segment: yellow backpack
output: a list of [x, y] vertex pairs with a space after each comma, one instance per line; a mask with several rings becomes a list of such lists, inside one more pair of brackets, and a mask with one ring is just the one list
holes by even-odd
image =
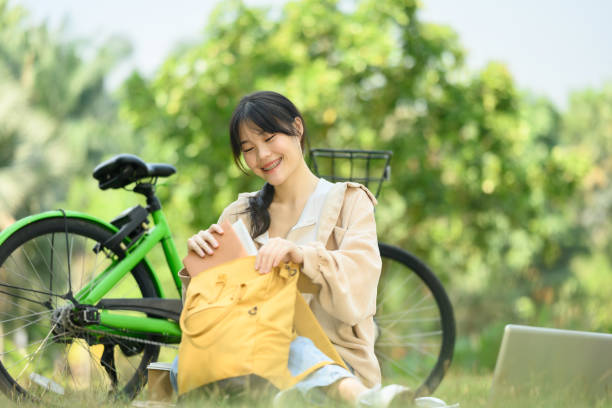
[[[178, 376], [179, 394], [183, 394], [201, 386], [223, 379], [251, 374], [255, 374], [268, 380], [279, 389], [289, 388], [317, 369], [328, 364], [336, 364], [347, 367], [327, 337], [298, 289], [312, 292], [313, 287], [308, 287], [308, 279], [301, 277], [299, 266], [291, 263], [275, 268], [269, 273], [262, 275], [254, 269], [255, 256], [250, 256], [234, 260], [202, 272], [192, 279], [187, 290], [183, 309], [180, 318], [182, 337], [179, 349]], [[308, 337], [333, 361], [320, 363], [294, 377], [288, 370], [289, 345], [297, 335]]]

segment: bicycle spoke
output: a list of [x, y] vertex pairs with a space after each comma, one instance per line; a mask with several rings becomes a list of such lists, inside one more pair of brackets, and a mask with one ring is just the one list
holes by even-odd
[[404, 334], [396, 336], [396, 338], [401, 340], [408, 339], [423, 338], [435, 336], [439, 336], [443, 333], [442, 332], [441, 330], [434, 330], [436, 331], [423, 332], [408, 334]]
[[37, 310], [34, 310], [27, 307], [23, 305], [22, 304], [8, 299], [12, 299], [11, 295], [10, 298], [2, 297], [0, 303], [2, 303], [14, 306], [22, 310], [33, 313], [37, 313]]
[[[379, 305], [384, 305], [389, 298], [392, 292], [393, 293], [397, 293], [397, 291], [405, 287], [407, 282], [408, 282], [415, 279], [415, 275], [409, 274], [408, 275], [400, 284], [396, 285], [394, 283], [393, 291], [389, 290], [385, 290], [387, 285], [381, 290], [381, 294], [382, 292], [384, 297], [377, 302]], [[383, 271], [387, 271], [386, 270], [383, 264]], [[418, 291], [418, 286], [417, 289]]]
[[2, 283], [0, 283], [0, 286], [23, 291], [51, 296], [65, 298], [65, 296], [63, 295], [55, 294], [50, 292], [46, 292], [29, 288], [18, 287], [18, 286]]
[[[426, 351], [426, 349], [422, 348], [420, 344], [406, 343], [402, 343], [401, 345], [405, 347], [407, 347], [417, 352], [421, 355], [425, 355], [433, 359], [437, 359], [437, 355], [434, 352]], [[391, 346], [396, 345], [395, 343], [391, 344], [392, 343], [388, 343], [387, 346]], [[436, 349], [432, 347], [432, 349], [434, 349], [435, 350]]]
[[[65, 253], [65, 250], [56, 249], [55, 245], [52, 244], [51, 240], [48, 235], [45, 235], [50, 247], [51, 251], [53, 254], [53, 258], [57, 261], [56, 263], [60, 265], [61, 269], [57, 275], [57, 276], [66, 277], [69, 275], [66, 269], [64, 269], [64, 265], [67, 265], [68, 260], [64, 257]], [[65, 242], [57, 236], [56, 242], [59, 240]], [[49, 266], [49, 271], [51, 274], [51, 269]], [[63, 233], [60, 235], [64, 235]]]
[[[91, 347], [87, 346], [81, 342], [77, 342], [76, 345], [82, 349], [86, 351], [89, 356], [89, 365], [90, 369], [94, 368], [97, 373], [98, 377], [104, 378], [108, 375], [101, 363], [100, 358], [92, 353]], [[90, 371], [90, 382], [92, 376]]]
[[[377, 342], [377, 347], [386, 347], [403, 346], [412, 348], [416, 350], [421, 351], [429, 349], [434, 350], [436, 349], [441, 345], [437, 342], [432, 343], [430, 342], [421, 342], [417, 343], [411, 342], [399, 342], [394, 339], [391, 341], [387, 341], [386, 342], [384, 338]], [[429, 355], [432, 357], [437, 357], [433, 353]]]
[[9, 296], [10, 296], [30, 302], [41, 305], [41, 306], [48, 307], [48, 305], [42, 302], [27, 298], [26, 297], [14, 294], [0, 290], [0, 294], [5, 294]]
[[429, 393], [435, 390], [445, 373], [448, 365], [438, 364], [442, 361], [448, 362], [452, 357], [454, 341], [454, 320], [451, 306], [444, 290], [433, 273], [419, 260], [411, 254], [396, 247], [379, 242], [379, 247], [383, 263], [382, 272], [378, 292], [377, 312], [375, 322], [378, 328], [378, 337], [375, 344], [375, 351], [380, 363], [384, 378], [403, 375], [403, 381], [415, 390], [425, 390]]
[[[18, 276], [22, 278], [21, 280], [28, 282], [29, 280], [25, 277], [27, 276], [19, 274], [19, 272], [16, 272], [12, 269], [9, 270], [9, 269], [5, 267], [4, 269], [8, 272], [7, 275], [9, 274]], [[12, 255], [7, 259], [10, 259], [17, 268], [17, 269], [21, 269], [21, 268], [18, 262], [16, 261], [14, 256]]]
[[[38, 244], [38, 240], [33, 240], [35, 246], [41, 256], [40, 256], [45, 263], [47, 267], [47, 269], [51, 274], [52, 269], [50, 265], [47, 261], [46, 256], [43, 255], [43, 251], [40, 248]], [[54, 249], [54, 247], [53, 242], [47, 239], [49, 242], [51, 250], [52, 253]]]
[[[422, 323], [439, 324], [439, 317], [429, 317], [425, 316], [421, 317], [406, 317], [411, 315], [409, 314], [403, 315], [392, 316], [388, 317], [382, 316], [376, 318], [376, 322], [379, 326], [389, 328], [391, 324], [396, 323], [394, 322], [402, 323], [402, 327], [409, 327], [416, 323]], [[399, 317], [397, 316], [407, 316], [405, 317]]]
[[[411, 310], [414, 306], [415, 308], [419, 305], [425, 300], [432, 297], [429, 295], [431, 294], [427, 294], [424, 296], [418, 301], [412, 305], [410, 306], [408, 306], [408, 310]], [[390, 329], [399, 323], [399, 321], [396, 321], [386, 327], [388, 328], [386, 329]], [[414, 288], [416, 289], [412, 292], [413, 294], [420, 290], [418, 289], [420, 288]], [[412, 295], [408, 297], [408, 298], [412, 298]]]
[[72, 280], [71, 263], [73, 256], [72, 257], [73, 250], [74, 236], [72, 235], [71, 237], [70, 244], [68, 244], [67, 234], [66, 237], [66, 242], [68, 246], [67, 250], [68, 256], [67, 262], [68, 268], [68, 278], [69, 292], [71, 295], [73, 294], [72, 289]]
[[68, 352], [70, 348], [66, 346], [63, 350], [64, 357], [63, 362], [63, 367], [59, 369], [68, 374], [73, 384], [77, 384], [77, 380], [69, 363], [69, 354]]
[[411, 371], [397, 363], [395, 360], [386, 354], [379, 351], [377, 351], [376, 354], [383, 357], [384, 359], [394, 367], [406, 374], [417, 380], [421, 380], [417, 374]]
[[[4, 320], [0, 320], [0, 324], [4, 324], [12, 321], [21, 320], [27, 319], [27, 317], [32, 316], [36, 316], [42, 314], [49, 314], [53, 312], [50, 310], [43, 310], [45, 311], [37, 312], [32, 312], [31, 314], [27, 315], [23, 315]], [[13, 316], [15, 315], [4, 312], [0, 312], [1, 315], [6, 315]]]
[[[23, 347], [16, 347], [8, 351], [1, 353], [0, 352], [0, 356], [4, 356], [19, 350], [28, 348], [41, 343], [47, 339], [46, 337], [29, 343]], [[10, 365], [8, 365], [3, 361], [3, 366], [8, 369], [14, 367], [22, 361], [29, 357], [32, 353], [24, 355], [20, 360], [17, 360]], [[57, 339], [61, 337], [60, 335], [56, 335], [51, 338], [53, 340]], [[44, 347], [46, 348], [56, 343], [50, 342]]]
[[50, 329], [42, 343], [35, 352], [30, 355], [32, 355], [28, 362], [26, 365], [17, 376], [16, 379], [20, 379], [24, 372], [29, 366], [34, 356], [39, 353], [42, 347], [49, 337], [53, 332], [53, 331], [57, 325], [57, 323], [55, 323], [51, 329]]
[[[32, 261], [27, 252], [26, 248], [24, 246], [23, 251], [23, 253], [26, 258], [30, 264], [38, 279], [41, 284], [41, 287], [44, 287], [44, 285], [41, 278], [37, 268], [34, 265]], [[25, 278], [27, 282], [30, 279], [26, 279], [28, 278], [24, 276], [24, 280]]]
[[413, 309], [413, 310], [418, 308], [418, 306], [426, 300], [428, 299], [432, 299], [432, 297], [431, 293], [426, 293], [421, 299], [409, 306], [409, 309]]
[[[419, 318], [415, 317], [409, 318], [408, 317], [416, 314], [420, 314], [426, 312], [434, 315], [430, 319], [433, 321], [439, 321], [439, 317], [435, 316], [437, 313], [437, 307], [432, 305], [433, 306], [429, 306], [418, 308], [413, 308], [398, 312], [384, 313], [380, 315], [376, 315], [375, 319], [378, 323], [394, 321], [413, 322], [424, 318]], [[425, 319], [428, 317], [424, 317]]]
[[[83, 278], [84, 280], [86, 274], [85, 269], [85, 261], [86, 257], [82, 255], [81, 260], [82, 260], [80, 278], [78, 289], [79, 287], [79, 289], [83, 287]], [[81, 237], [83, 238], [83, 248], [86, 248], [87, 240], [85, 237]], [[96, 262], [97, 260], [97, 253], [96, 255]]]
[[[13, 233], [0, 247], [0, 324], [3, 331], [0, 336], [5, 348], [0, 355], [0, 382], [14, 388], [22, 398], [31, 393], [43, 401], [60, 397], [44, 387], [29, 386], [34, 383], [28, 377], [34, 372], [63, 387], [67, 393], [92, 392], [104, 394], [123, 392], [131, 396], [136, 394], [142, 385], [139, 379], [147, 362], [159, 354], [159, 346], [134, 347], [133, 341], [93, 333], [87, 334], [87, 327], [76, 329], [64, 328], [67, 316], [57, 314], [73, 304], [67, 297], [71, 290], [76, 294], [120, 260], [107, 251], [95, 253], [92, 249], [94, 245], [107, 241], [115, 232], [97, 223], [68, 216], [63, 218], [48, 218], [25, 226]], [[139, 263], [103, 297], [153, 297], [159, 295], [145, 263]], [[118, 383], [114, 384], [101, 359], [104, 343], [112, 343]], [[121, 349], [128, 347], [137, 353], [127, 357]]]
[[[101, 257], [100, 258], [99, 253], [95, 255], [93, 265], [90, 269], [89, 274], [86, 274], [84, 269], [81, 275], [81, 279], [84, 279], [86, 277], [91, 281], [100, 274], [99, 269], [103, 270], [107, 268], [100, 268], [104, 261], [109, 258]], [[78, 289], [84, 288], [85, 283], [82, 282]], [[85, 298], [89, 293], [89, 292], [81, 294]], [[85, 265], [85, 259], [83, 259], [83, 265]], [[94, 288], [90, 288], [90, 292], [91, 290]]]
[[32, 325], [46, 318], [46, 316], [42, 316], [37, 319], [30, 321], [28, 321], [28, 323], [21, 326], [10, 331], [3, 333], [3, 337], [4, 337], [12, 333], [19, 331], [19, 330]]

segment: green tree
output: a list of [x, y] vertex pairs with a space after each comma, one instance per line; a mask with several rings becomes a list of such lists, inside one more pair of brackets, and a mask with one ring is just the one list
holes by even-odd
[[594, 330], [606, 332], [612, 331], [612, 318], [609, 312], [612, 305], [609, 294], [609, 289], [612, 285], [612, 223], [610, 215], [612, 208], [612, 82], [607, 82], [599, 88], [575, 92], [571, 96], [568, 110], [563, 115], [561, 132], [562, 140], [578, 152], [583, 159], [590, 162], [590, 166], [572, 202], [577, 223], [584, 235], [582, 251], [574, 256], [569, 263], [571, 275], [564, 283], [561, 289], [560, 298], [554, 309], [555, 315], [561, 316], [567, 321]]
[[110, 152], [123, 150], [130, 147], [126, 137], [126, 128], [118, 123], [116, 103], [104, 88], [105, 77], [118, 61], [127, 55], [130, 47], [122, 40], [113, 37], [95, 51], [91, 58], [82, 58], [83, 43], [66, 39], [62, 31], [51, 30], [46, 25], [28, 26], [25, 19], [27, 13], [22, 7], [9, 7], [6, 0], [0, 0], [0, 186], [0, 205], [4, 219], [18, 218], [39, 211], [57, 207], [58, 203], [66, 199], [71, 183], [82, 177], [90, 177], [93, 166]]
[[181, 175], [171, 204], [180, 206], [180, 212], [194, 230], [214, 222], [222, 209], [241, 191], [258, 189], [261, 181], [240, 175], [231, 161], [227, 126], [233, 108], [243, 94], [262, 89], [276, 90], [288, 96], [303, 110], [313, 146], [393, 150], [392, 182], [384, 191], [377, 214], [380, 235], [389, 241], [411, 250], [430, 263], [449, 288], [458, 310], [460, 328], [476, 335], [502, 313], [505, 319], [529, 320], [539, 318], [525, 311], [524, 302], [549, 302], [549, 286], [566, 279], [565, 248], [577, 246], [568, 201], [576, 191], [590, 163], [559, 140], [560, 117], [549, 102], [520, 94], [504, 64], [491, 63], [475, 74], [465, 70], [464, 52], [455, 33], [448, 27], [420, 22], [417, 2], [383, 0], [350, 2], [306, 0], [287, 3], [280, 14], [232, 0], [223, 4], [212, 15], [201, 42], [183, 49], [168, 58], [151, 82], [136, 74], [126, 82], [122, 115], [155, 146], [165, 146], [159, 157], [180, 164]]

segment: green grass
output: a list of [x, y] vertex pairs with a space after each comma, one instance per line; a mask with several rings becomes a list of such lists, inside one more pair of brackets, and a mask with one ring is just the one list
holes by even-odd
[[578, 391], [567, 389], [556, 390], [552, 392], [545, 392], [536, 388], [522, 393], [504, 396], [500, 395], [493, 399], [490, 398], [490, 391], [493, 375], [492, 373], [479, 374], [456, 370], [450, 370], [440, 386], [433, 396], [443, 399], [448, 404], [459, 402], [461, 407], [480, 408], [493, 408], [497, 407], [512, 408], [522, 408], [526, 407], [533, 408], [541, 407], [546, 408], [577, 408], [582, 407], [589, 408], [608, 407], [612, 406], [612, 389], [605, 397], [593, 398]]
[[451, 369], [433, 395], [438, 398], [442, 399], [449, 405], [459, 402], [461, 407], [486, 407], [492, 377], [491, 373], [480, 374], [460, 371]]
[[[511, 407], [533, 407], [576, 408], [581, 407], [600, 408], [612, 406], [612, 392], [605, 398], [593, 399], [581, 398], [574, 393], [566, 392], [545, 393], [532, 391], [527, 395], [520, 395], [513, 399], [501, 399], [495, 403], [489, 402], [489, 391], [492, 379], [492, 373], [477, 373], [451, 369], [433, 396], [445, 400], [447, 404], [460, 403], [460, 407], [478, 408]], [[271, 405], [269, 399], [260, 397], [236, 400], [220, 399], [196, 400], [183, 405], [189, 407], [252, 408], [267, 408]], [[64, 407], [107, 407], [111, 408], [128, 407], [132, 404], [128, 402], [111, 402], [94, 400], [81, 399], [77, 401], [73, 400], [60, 404]], [[0, 406], [13, 407], [33, 407], [38, 405], [30, 403], [15, 403], [0, 395]], [[143, 391], [136, 400], [146, 400], [146, 390]], [[328, 406], [342, 407], [347, 405], [330, 403]], [[291, 404], [292, 407], [300, 405]], [[309, 405], [299, 404], [305, 407]]]

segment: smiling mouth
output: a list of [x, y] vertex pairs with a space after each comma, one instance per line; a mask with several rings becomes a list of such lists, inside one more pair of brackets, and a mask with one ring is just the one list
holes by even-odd
[[277, 167], [281, 162], [282, 160], [282, 158], [279, 158], [279, 159], [273, 162], [272, 163], [270, 166], [266, 167], [262, 167], [262, 170], [265, 171], [270, 171]]

